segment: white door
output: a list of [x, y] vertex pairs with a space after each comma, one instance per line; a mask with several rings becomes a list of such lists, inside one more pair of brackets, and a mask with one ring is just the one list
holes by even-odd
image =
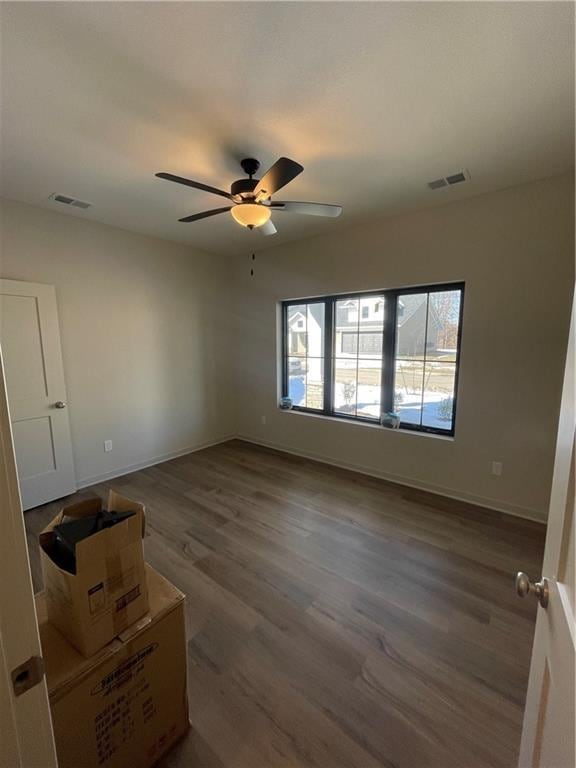
[[[576, 390], [575, 365], [575, 307], [573, 311], [564, 383], [546, 542], [542, 575], [548, 591], [548, 604], [542, 608], [543, 599], [538, 610], [519, 762], [520, 768], [574, 768], [576, 764], [575, 737], [575, 661], [576, 648], [575, 627], [576, 614], [575, 603], [574, 457], [576, 416], [575, 401]], [[525, 580], [520, 586], [528, 586]]]
[[10, 280], [0, 280], [0, 344], [2, 348], [21, 496], [23, 508], [28, 509], [74, 492], [76, 488], [66, 397], [55, 292], [54, 286]]
[[22, 511], [20, 501], [1, 355], [0, 353], [0, 508], [2, 512], [2, 535], [0, 539], [0, 767], [5, 768], [56, 768], [57, 764], [54, 745], [46, 684], [41, 673], [41, 653]]

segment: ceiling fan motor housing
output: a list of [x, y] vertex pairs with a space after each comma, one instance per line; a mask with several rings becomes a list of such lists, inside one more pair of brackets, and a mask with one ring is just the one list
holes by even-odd
[[239, 196], [244, 199], [251, 199], [253, 196], [253, 191], [257, 185], [259, 180], [252, 178], [258, 170], [260, 166], [260, 162], [254, 158], [245, 158], [240, 161], [241, 167], [249, 177], [248, 179], [240, 179], [233, 182], [231, 186], [231, 194], [235, 196]]
[[231, 186], [231, 194], [246, 199], [251, 199], [253, 196], [253, 192], [258, 183], [258, 179], [254, 179], [252, 178], [258, 170], [260, 166], [260, 162], [254, 158], [245, 158], [240, 161], [241, 167], [249, 177], [248, 179], [240, 179], [233, 182]]
[[230, 192], [234, 196], [238, 195], [244, 198], [249, 198], [253, 196], [253, 191], [258, 183], [258, 179], [238, 179], [232, 183]]

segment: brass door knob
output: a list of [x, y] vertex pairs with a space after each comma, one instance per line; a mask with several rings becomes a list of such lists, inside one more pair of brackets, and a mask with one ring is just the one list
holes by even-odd
[[549, 591], [547, 579], [542, 578], [540, 582], [532, 583], [527, 574], [522, 572], [518, 572], [515, 579], [516, 589], [518, 596], [525, 597], [529, 594], [534, 594], [543, 608], [547, 608], [549, 597]]

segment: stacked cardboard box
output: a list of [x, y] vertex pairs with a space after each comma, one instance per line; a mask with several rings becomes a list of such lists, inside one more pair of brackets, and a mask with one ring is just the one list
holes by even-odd
[[82, 542], [85, 551], [77, 559], [76, 573], [63, 572], [50, 558], [53, 527], [66, 518], [92, 514], [98, 500], [63, 510], [41, 535], [42, 560], [46, 590], [35, 597], [58, 757], [60, 768], [149, 768], [188, 730], [184, 595], [143, 561], [142, 552], [144, 507], [114, 493], [108, 500], [109, 509], [129, 508], [137, 513], [127, 520]]
[[40, 549], [48, 618], [77, 649], [86, 656], [91, 656], [148, 611], [148, 600], [142, 541], [145, 530], [145, 510], [143, 505], [111, 491], [108, 498], [107, 510], [119, 513], [132, 513], [131, 517], [113, 527], [107, 528], [78, 542], [75, 547], [75, 567], [73, 572], [62, 567], [57, 558], [57, 528], [64, 522], [93, 518], [102, 512], [102, 501], [96, 497], [65, 507], [49, 524], [40, 535]]

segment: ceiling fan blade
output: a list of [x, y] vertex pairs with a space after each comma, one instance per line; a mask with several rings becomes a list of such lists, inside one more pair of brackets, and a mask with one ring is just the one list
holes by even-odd
[[303, 166], [290, 159], [285, 157], [281, 157], [276, 162], [265, 174], [254, 189], [254, 194], [257, 200], [262, 200], [268, 198], [291, 181], [304, 170]]
[[279, 211], [326, 217], [338, 217], [342, 212], [342, 207], [337, 205], [325, 204], [310, 202], [271, 202], [269, 207]]
[[191, 187], [197, 189], [219, 195], [231, 200], [235, 199], [230, 193], [205, 184], [187, 179], [179, 176], [164, 172], [155, 174], [156, 177]]
[[277, 230], [274, 224], [270, 218], [265, 224], [257, 228], [260, 233], [265, 236], [277, 234]]
[[178, 221], [187, 223], [199, 220], [229, 211], [233, 207], [231, 206], [205, 211], [197, 214], [193, 214], [183, 218]]

